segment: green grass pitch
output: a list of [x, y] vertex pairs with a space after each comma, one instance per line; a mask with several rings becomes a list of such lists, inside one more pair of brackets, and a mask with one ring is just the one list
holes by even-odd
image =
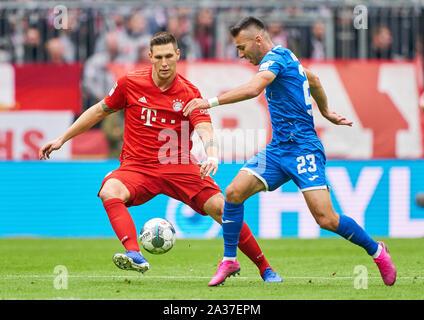
[[[150, 263], [151, 269], [143, 275], [132, 271], [119, 270], [112, 262], [112, 254], [124, 251], [117, 239], [0, 239], [0, 300], [87, 299], [99, 299], [200, 300], [317, 300], [325, 299], [338, 300], [424, 300], [424, 239], [385, 239], [398, 272], [398, 279], [393, 287], [385, 286], [374, 263], [364, 250], [342, 239], [334, 238], [308, 240], [294, 239], [259, 240], [260, 245], [273, 268], [283, 276], [283, 283], [264, 284], [256, 268], [240, 251], [238, 255], [241, 266], [241, 276], [228, 278], [223, 286], [209, 288], [207, 284], [215, 272], [218, 261], [223, 251], [222, 239], [202, 240], [178, 240], [171, 251], [162, 255], [144, 254]], [[65, 266], [67, 273], [67, 283], [56, 277], [66, 275], [58, 266]]]

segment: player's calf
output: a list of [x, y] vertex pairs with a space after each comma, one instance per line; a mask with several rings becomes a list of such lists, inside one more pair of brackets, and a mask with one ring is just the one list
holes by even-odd
[[330, 231], [335, 232], [337, 229], [339, 220], [337, 216], [328, 214], [321, 214], [316, 218], [315, 218], [320, 228]]

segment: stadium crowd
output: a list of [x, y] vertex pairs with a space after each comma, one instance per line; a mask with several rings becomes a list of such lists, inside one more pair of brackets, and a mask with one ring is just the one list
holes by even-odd
[[[106, 8], [67, 8], [66, 28], [56, 28], [55, 23], [59, 13], [53, 9], [26, 9], [20, 10], [0, 9], [0, 62], [62, 62], [85, 61], [93, 55], [103, 51], [107, 48], [113, 51], [113, 59], [117, 61], [133, 62], [145, 58], [145, 49], [151, 35], [162, 30], [167, 30], [175, 34], [182, 50], [182, 59], [204, 59], [217, 57], [217, 18], [222, 11], [227, 16], [239, 17], [249, 14], [265, 18], [275, 42], [288, 47], [302, 58], [322, 59], [326, 57], [326, 28], [322, 18], [328, 16], [331, 10], [334, 21], [335, 58], [357, 58], [358, 30], [353, 27], [353, 15], [352, 8], [304, 7], [294, 7], [288, 6], [277, 13], [269, 9], [247, 8], [228, 9], [216, 8], [170, 7], [136, 8], [132, 7]], [[369, 43], [368, 58], [413, 58], [415, 51], [414, 41], [409, 41], [407, 46], [398, 43], [400, 34], [415, 38], [414, 22], [402, 8], [370, 8], [368, 14]], [[228, 35], [228, 45], [225, 49], [224, 58], [236, 58], [236, 53]], [[307, 23], [287, 24], [285, 20], [295, 20], [300, 17], [307, 17]]]

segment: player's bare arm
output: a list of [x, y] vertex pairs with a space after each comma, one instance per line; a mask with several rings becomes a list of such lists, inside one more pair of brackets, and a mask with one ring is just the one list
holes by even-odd
[[334, 111], [330, 110], [328, 107], [327, 97], [324, 90], [318, 77], [308, 69], [304, 68], [304, 70], [308, 79], [311, 94], [313, 98], [316, 102], [322, 116], [331, 122], [337, 125], [343, 125], [352, 126], [353, 123], [345, 118], [345, 117], [338, 114]]
[[419, 101], [419, 105], [420, 109], [424, 112], [424, 91], [421, 96]]
[[219, 105], [229, 104], [238, 102], [250, 99], [256, 97], [263, 92], [263, 91], [275, 78], [275, 74], [270, 71], [263, 71], [257, 73], [251, 80], [251, 81], [225, 93], [217, 97], [208, 100], [204, 99], [194, 99], [189, 102], [184, 108], [183, 113], [186, 116], [192, 113], [193, 110], [198, 109], [207, 109]]
[[49, 159], [52, 152], [61, 148], [64, 143], [76, 136], [88, 130], [105, 117], [110, 114], [117, 111], [108, 107], [103, 100], [102, 100], [85, 111], [61, 136], [54, 140], [47, 143], [40, 148], [39, 153], [39, 159], [44, 160]]
[[212, 124], [209, 122], [203, 122], [196, 125], [195, 129], [201, 140], [203, 144], [205, 151], [207, 155], [207, 160], [200, 164], [200, 172], [202, 179], [211, 174], [211, 172], [214, 177], [218, 169], [219, 155], [219, 149], [218, 142], [215, 136]]

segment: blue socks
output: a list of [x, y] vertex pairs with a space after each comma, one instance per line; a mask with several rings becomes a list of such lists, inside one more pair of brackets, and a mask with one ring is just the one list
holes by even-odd
[[222, 224], [224, 243], [224, 258], [235, 258], [237, 254], [237, 250], [239, 237], [243, 224], [244, 210], [244, 204], [235, 204], [225, 201], [223, 216], [222, 220]]
[[374, 255], [377, 251], [378, 247], [378, 243], [369, 236], [362, 227], [357, 224], [353, 219], [347, 216], [343, 215], [339, 215], [340, 217], [338, 228], [335, 232], [351, 242], [362, 247], [366, 250], [369, 255]]
[[[244, 204], [235, 204], [225, 201], [222, 224], [224, 243], [224, 258], [235, 258], [237, 254], [237, 250], [239, 237], [243, 224], [244, 212]], [[339, 215], [339, 224], [336, 233], [353, 243], [360, 246], [366, 250], [369, 255], [374, 255], [378, 249], [378, 243], [369, 236], [361, 226], [356, 223], [353, 219], [345, 215]]]

